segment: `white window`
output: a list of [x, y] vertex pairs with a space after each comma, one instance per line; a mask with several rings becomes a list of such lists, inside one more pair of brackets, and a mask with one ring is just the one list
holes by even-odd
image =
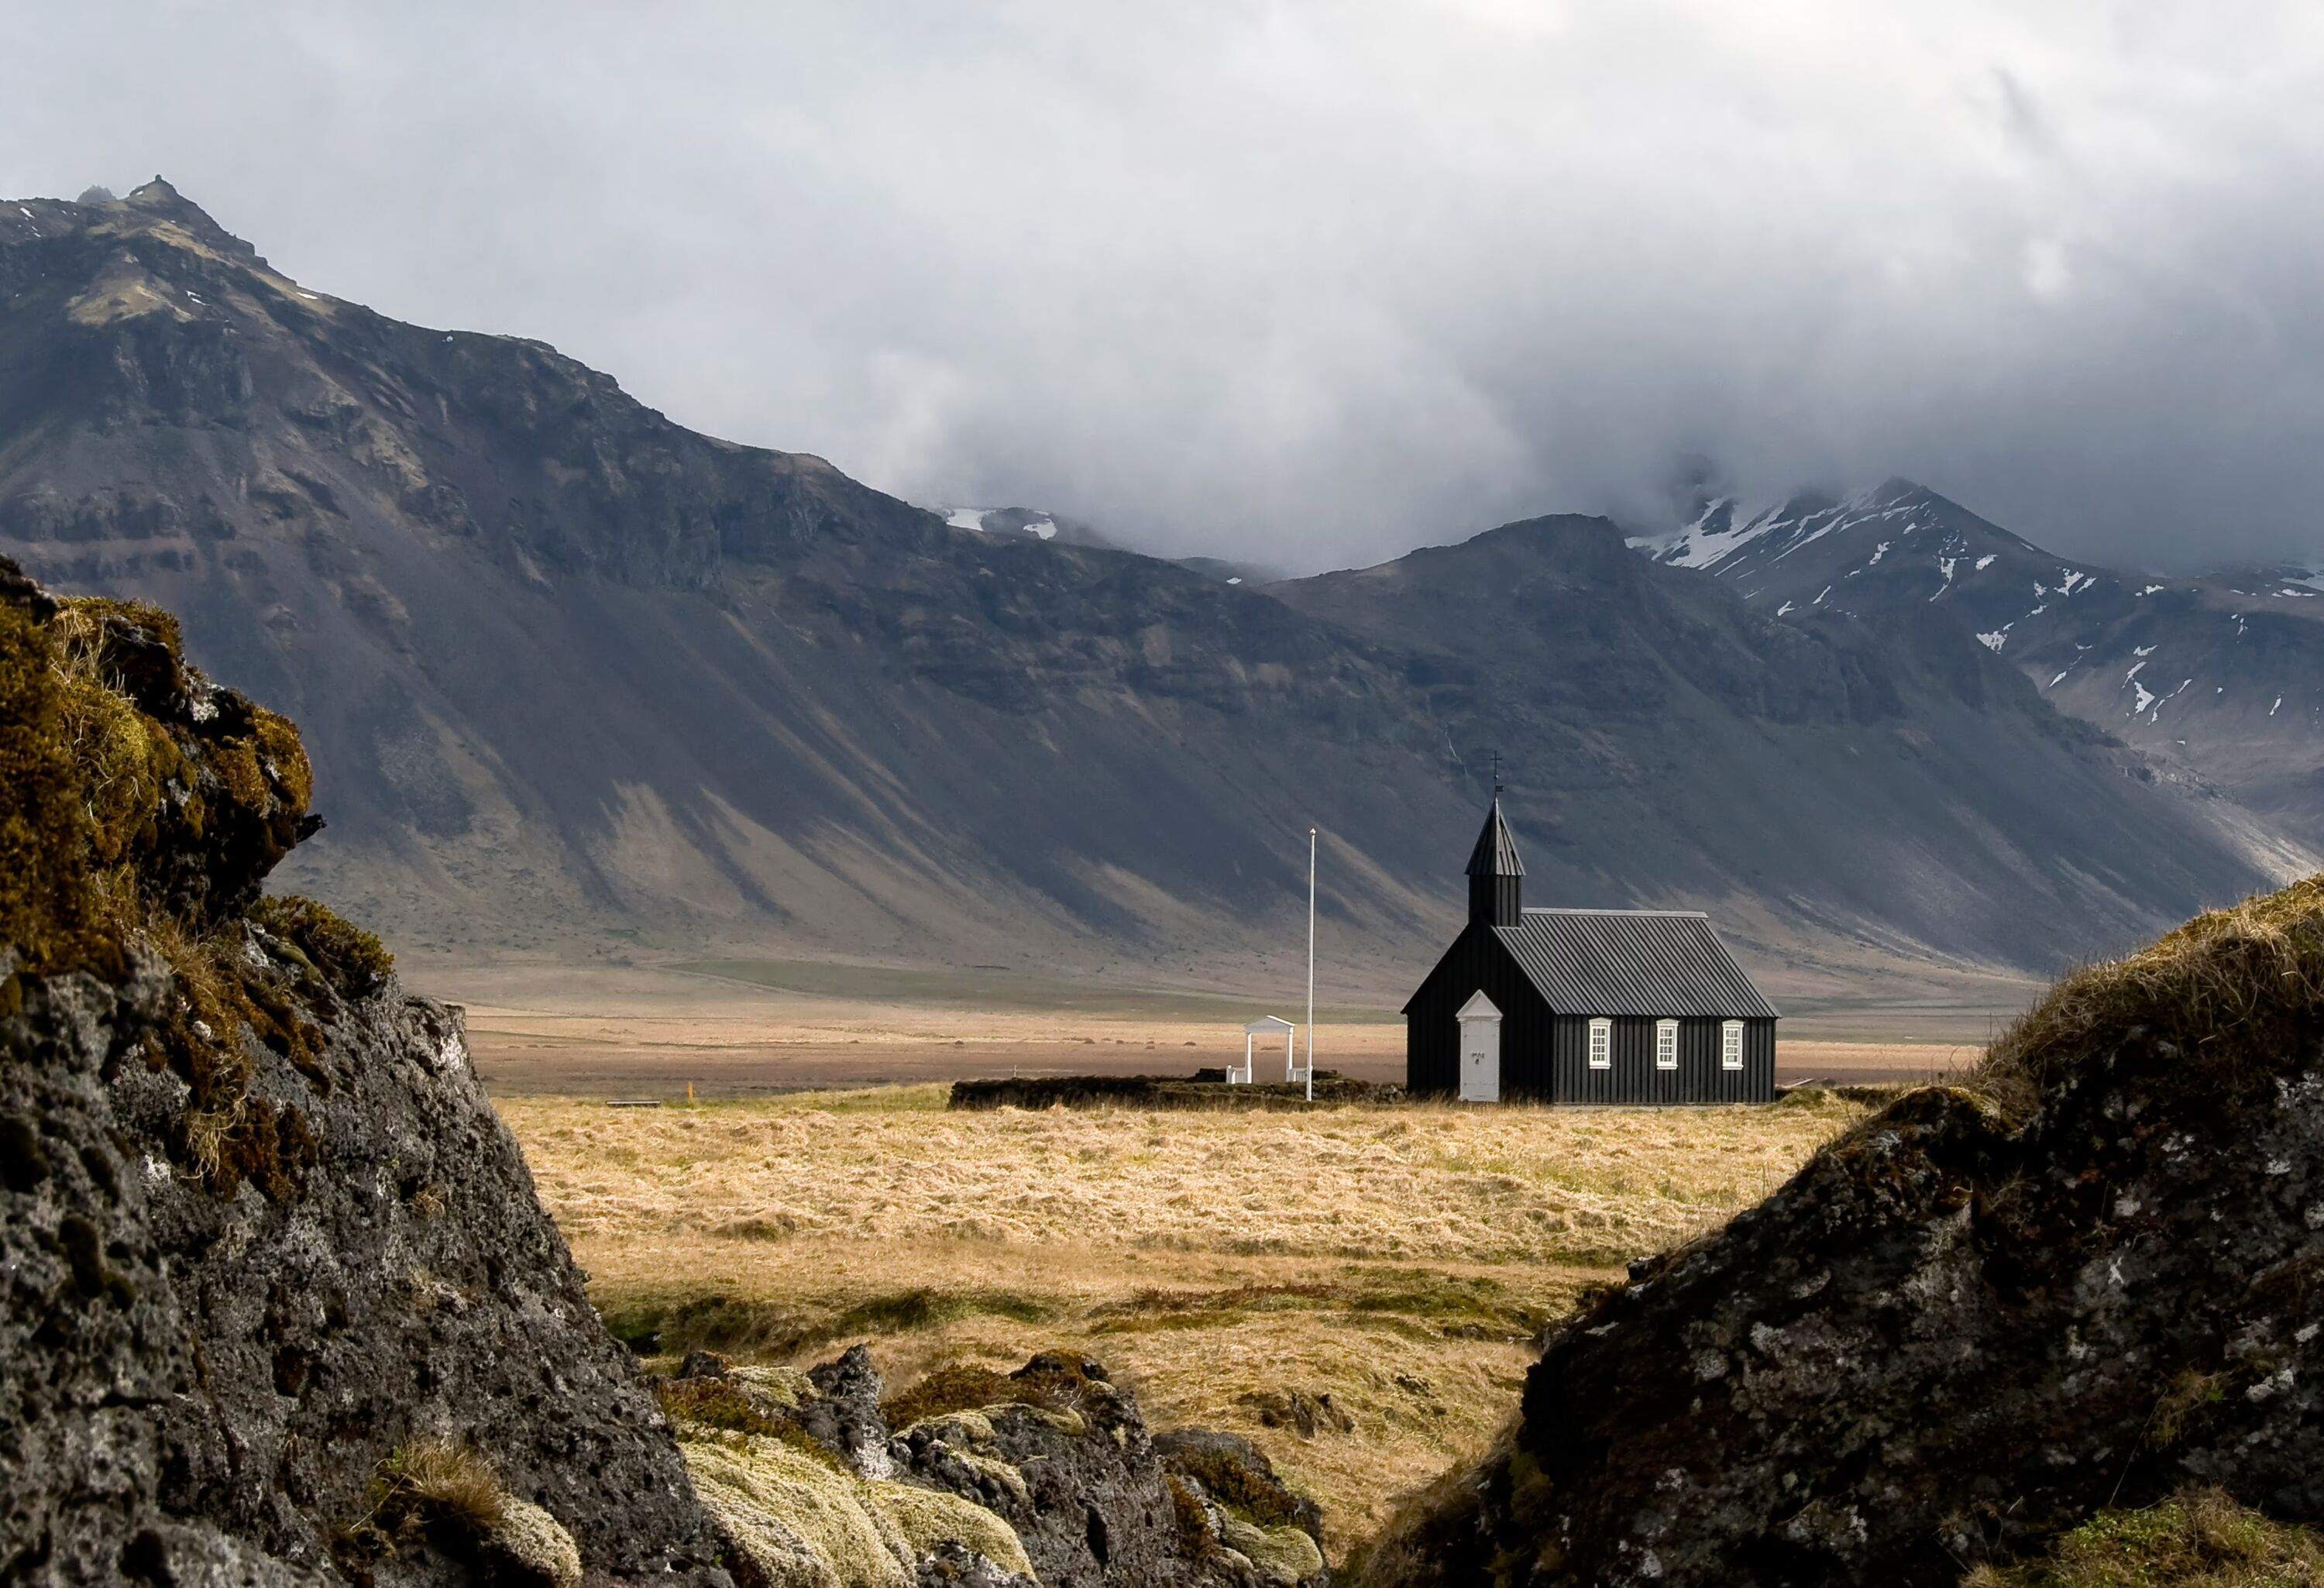
[[1678, 1066], [1678, 1020], [1666, 1019], [1656, 1021], [1655, 1033], [1655, 1068], [1662, 1070], [1675, 1070]]
[[1720, 1029], [1720, 1050], [1721, 1068], [1728, 1070], [1741, 1070], [1744, 1066], [1744, 1023], [1738, 1020], [1723, 1021]]
[[1610, 1069], [1610, 1019], [1600, 1017], [1590, 1020], [1588, 1029], [1588, 1065], [1592, 1069]]

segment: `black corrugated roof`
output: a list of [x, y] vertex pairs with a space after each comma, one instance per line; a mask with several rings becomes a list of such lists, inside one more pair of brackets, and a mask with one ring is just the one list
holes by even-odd
[[1512, 836], [1502, 816], [1499, 800], [1497, 796], [1492, 803], [1466, 868], [1468, 876], [1521, 876], [1525, 874]]
[[1743, 1019], [1776, 1016], [1778, 1011], [1753, 985], [1701, 912], [1526, 909], [1518, 926], [1493, 928], [1554, 1011], [1585, 1015]]

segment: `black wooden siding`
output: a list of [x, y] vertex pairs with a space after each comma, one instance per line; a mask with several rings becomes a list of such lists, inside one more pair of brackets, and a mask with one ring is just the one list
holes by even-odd
[[1654, 1066], [1655, 1019], [1637, 1017], [1611, 1018], [1611, 1066], [1604, 1070], [1590, 1069], [1587, 1061], [1589, 1016], [1560, 1014], [1554, 1019], [1554, 1100], [1573, 1103], [1674, 1104], [1765, 1102], [1774, 1099], [1775, 1020], [1762, 1017], [1744, 1020], [1744, 1066], [1739, 1071], [1723, 1069], [1720, 1058], [1721, 1020], [1704, 1018], [1680, 1019], [1678, 1068], [1662, 1071]]
[[1776, 1020], [1762, 1017], [1745, 1020], [1744, 1067], [1738, 1072], [1720, 1066], [1720, 1019], [1685, 1018], [1679, 1021], [1679, 1066], [1671, 1072], [1654, 1066], [1655, 1018], [1612, 1017], [1612, 1065], [1604, 1071], [1587, 1066], [1587, 1013], [1552, 1013], [1525, 971], [1490, 928], [1471, 926], [1463, 931], [1407, 1004], [1407, 1088], [1416, 1094], [1458, 1097], [1460, 1010], [1480, 989], [1501, 1012], [1501, 1098], [1583, 1104], [1691, 1104], [1773, 1101]]
[[1528, 979], [1488, 926], [1467, 927], [1407, 1004], [1407, 1089], [1415, 1094], [1458, 1096], [1460, 1034], [1457, 1012], [1480, 989], [1501, 1012], [1501, 1090], [1504, 1100], [1526, 1095], [1549, 1101], [1554, 1083], [1548, 1060], [1552, 1045], [1550, 1011]]

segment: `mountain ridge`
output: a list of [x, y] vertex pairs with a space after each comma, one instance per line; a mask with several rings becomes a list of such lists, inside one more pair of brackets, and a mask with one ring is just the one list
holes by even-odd
[[2176, 776], [2217, 785], [2305, 847], [2324, 844], [2324, 578], [2301, 567], [2227, 569], [2195, 576], [2146, 575], [2059, 557], [1913, 481], [1895, 478], [1845, 498], [1805, 494], [1754, 512], [1728, 497], [1705, 501], [1689, 526], [1668, 535], [1636, 537], [1633, 545], [1663, 564], [1702, 569], [1729, 583], [1754, 605], [1782, 617], [1832, 604], [1876, 619], [1925, 605], [1949, 613], [1984, 646], [2017, 666], [2058, 708], [2132, 743]]
[[[1762, 957], [1822, 948], [2047, 965], [2258, 885], [2279, 863], [2223, 804], [2153, 784], [2138, 758], [2001, 687], [2012, 671], [1941, 626], [1896, 641], [1861, 624], [1808, 629], [1757, 614], [1713, 578], [1633, 558], [1605, 521], [1535, 520], [1382, 567], [1254, 587], [1131, 552], [961, 526], [862, 485], [813, 455], [746, 448], [689, 432], [540, 342], [409, 326], [302, 287], [182, 217], [183, 196], [147, 188], [113, 204], [0, 203], [0, 549], [48, 581], [153, 599], [180, 613], [205, 664], [281, 703], [307, 729], [333, 827], [293, 858], [294, 882], [447, 955], [709, 944], [905, 961], [942, 958], [1246, 979], [1288, 962], [1311, 823], [1328, 836], [1321, 908], [1342, 974], [1387, 990], [1426, 961], [1457, 911], [1456, 872], [1493, 748], [1508, 756], [1518, 829], [1541, 854], [1540, 902], [1711, 904]], [[2089, 926], [2065, 944], [2037, 922], [2059, 909]]]

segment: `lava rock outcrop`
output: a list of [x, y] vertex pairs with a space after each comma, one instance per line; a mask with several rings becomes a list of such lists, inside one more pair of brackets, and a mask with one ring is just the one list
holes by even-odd
[[954, 1583], [1023, 1588], [1326, 1588], [1317, 1509], [1282, 1483], [1263, 1454], [1238, 1436], [1194, 1431], [1150, 1436], [1132, 1395], [1086, 1358], [1046, 1353], [1010, 1375], [966, 1363], [945, 1367], [889, 1399], [867, 1352], [860, 1346], [808, 1372], [735, 1366], [698, 1352], [660, 1390], [705, 1500], [736, 1542], [733, 1565], [743, 1584], [825, 1581], [883, 1588]]
[[2016, 1554], [2104, 1506], [2144, 1504], [2194, 1482], [2289, 1520], [2324, 1516], [2324, 877], [2192, 921], [2139, 955], [2070, 976], [2003, 1038], [1968, 1085], [1913, 1092], [1830, 1146], [1775, 1196], [1713, 1235], [1646, 1263], [1559, 1327], [1529, 1377], [1509, 1442], [1480, 1469], [1448, 1481], [1372, 1555], [1360, 1580], [1371, 1583], [1953, 1584], [1976, 1563]]
[[456, 1012], [400, 989], [383, 947], [311, 901], [258, 897], [265, 872], [309, 831], [310, 773], [295, 729], [187, 666], [168, 614], [128, 604], [51, 598], [0, 561], [0, 1580], [14, 1583], [726, 1583], [722, 1548], [633, 1362], [604, 1331], [517, 1151], [472, 1074]]

